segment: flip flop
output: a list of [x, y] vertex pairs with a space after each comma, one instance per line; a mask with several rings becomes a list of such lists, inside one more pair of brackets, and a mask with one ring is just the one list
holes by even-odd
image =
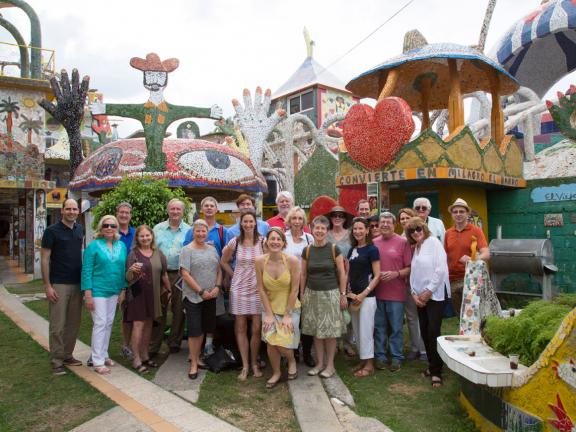
[[271, 389], [275, 387], [280, 381], [280, 379], [277, 380], [272, 382], [271, 381], [267, 381], [266, 384], [266, 389]]
[[149, 360], [145, 360], [141, 363], [149, 367], [153, 368], [157, 368], [160, 366], [155, 361], [148, 359]]
[[145, 365], [141, 364], [140, 365], [134, 366], [133, 367], [134, 370], [140, 374], [144, 374], [148, 372], [149, 371], [147, 367]]
[[431, 384], [433, 388], [438, 388], [443, 386], [442, 378], [438, 376], [432, 376], [431, 380]]
[[297, 379], [298, 375], [298, 371], [297, 371], [293, 373], [288, 373], [287, 375], [287, 379], [289, 380], [293, 380]]
[[372, 376], [374, 373], [374, 369], [364, 369], [364, 368], [359, 370], [354, 373], [354, 376], [358, 378], [362, 378]]

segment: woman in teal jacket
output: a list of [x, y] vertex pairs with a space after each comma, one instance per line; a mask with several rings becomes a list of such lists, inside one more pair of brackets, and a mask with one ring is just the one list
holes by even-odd
[[127, 284], [125, 279], [127, 251], [123, 242], [119, 240], [118, 222], [115, 216], [107, 215], [101, 218], [98, 224], [95, 238], [84, 251], [81, 284], [81, 288], [84, 293], [85, 304], [92, 314], [93, 326], [91, 345], [91, 358], [96, 372], [100, 374], [110, 373], [109, 366], [114, 366], [114, 362], [109, 358], [108, 349], [118, 296]]

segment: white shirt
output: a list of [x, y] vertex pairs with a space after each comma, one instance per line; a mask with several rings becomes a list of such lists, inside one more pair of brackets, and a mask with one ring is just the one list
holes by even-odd
[[442, 243], [436, 237], [430, 236], [424, 241], [419, 250], [414, 250], [411, 266], [410, 281], [411, 292], [416, 295], [420, 295], [426, 290], [433, 292], [431, 299], [435, 301], [441, 301], [445, 300], [445, 288], [450, 298], [450, 287], [447, 260], [447, 256]]
[[310, 245], [314, 245], [314, 239], [312, 235], [308, 233], [303, 233], [300, 237], [300, 242], [295, 244], [292, 234], [290, 230], [287, 230], [285, 234], [286, 235], [287, 243], [286, 247], [284, 251], [286, 254], [295, 256], [301, 261], [302, 252], [306, 246]]
[[428, 216], [426, 223], [432, 235], [439, 239], [442, 244], [444, 244], [445, 231], [446, 231], [445, 227], [441, 219], [436, 218]]

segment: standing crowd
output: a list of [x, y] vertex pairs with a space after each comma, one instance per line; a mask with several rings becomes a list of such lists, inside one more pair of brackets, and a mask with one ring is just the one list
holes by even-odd
[[[400, 370], [403, 361], [419, 359], [429, 362], [424, 373], [435, 388], [442, 385], [442, 361], [436, 349], [446, 302], [451, 299], [455, 313], [460, 316], [465, 265], [471, 259], [489, 260], [490, 254], [483, 231], [469, 222], [470, 208], [460, 197], [448, 208], [455, 225], [446, 231], [441, 220], [430, 216], [431, 204], [427, 198], [416, 198], [412, 208], [402, 208], [397, 216], [387, 211], [371, 217], [369, 201], [359, 200], [355, 217], [338, 205], [325, 215], [315, 217], [309, 228], [304, 210], [295, 206], [291, 193], [281, 191], [276, 198], [278, 214], [265, 222], [256, 217], [254, 198], [244, 194], [235, 201], [240, 212], [238, 222], [229, 229], [217, 223], [218, 203], [214, 197], [204, 197], [199, 208], [204, 216], [190, 225], [183, 220], [185, 204], [176, 198], [167, 203], [167, 219], [152, 228], [144, 224], [136, 228], [130, 225], [132, 206], [127, 202], [118, 204], [115, 215], [107, 215], [99, 219], [95, 236], [82, 253], [83, 229], [76, 221], [79, 211], [77, 202], [69, 198], [63, 205], [61, 221], [47, 228], [42, 239], [42, 271], [46, 294], [50, 303], [49, 320], [50, 357], [54, 375], [66, 374], [65, 367], [83, 364], [72, 355], [80, 323], [82, 298], [93, 319], [90, 365], [99, 374], [109, 374], [114, 364], [107, 350], [118, 303], [122, 314], [123, 354], [131, 359], [134, 370], [141, 374], [159, 365], [153, 360], [162, 347], [169, 310], [172, 316], [167, 344], [171, 354], [179, 351], [187, 327], [190, 366], [188, 377], [195, 380], [199, 369], [205, 367], [204, 359], [213, 354], [218, 317], [228, 312], [234, 316], [234, 335], [242, 365], [238, 380], [263, 377], [260, 345], [264, 341], [272, 373], [265, 386], [272, 388], [281, 380], [281, 357], [286, 359], [288, 380], [297, 378], [301, 345], [303, 362], [311, 368], [306, 373], [328, 378], [335, 374], [334, 359], [340, 341], [347, 354], [360, 358], [353, 374], [359, 378], [370, 376], [378, 369]], [[411, 351], [404, 356], [403, 320], [407, 320]], [[402, 235], [395, 233], [397, 219]]]

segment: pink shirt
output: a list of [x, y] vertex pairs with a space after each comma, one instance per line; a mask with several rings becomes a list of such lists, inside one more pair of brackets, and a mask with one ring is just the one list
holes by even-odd
[[[380, 258], [381, 272], [390, 271], [398, 271], [411, 266], [412, 252], [407, 239], [395, 234], [391, 238], [385, 239], [381, 236], [377, 237], [373, 242], [378, 249], [380, 254]], [[377, 299], [382, 300], [404, 302], [408, 291], [405, 278], [400, 277], [387, 282], [381, 282], [376, 288], [376, 295]]]

